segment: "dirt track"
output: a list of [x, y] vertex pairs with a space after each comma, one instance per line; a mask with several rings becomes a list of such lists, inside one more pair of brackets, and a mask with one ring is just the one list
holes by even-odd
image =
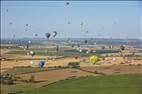
[[48, 83], [55, 82], [56, 81], [65, 79], [71, 77], [76, 77], [85, 76], [89, 76], [90, 75], [94, 76], [97, 74], [91, 73], [90, 73], [78, 70], [79, 69], [63, 69], [59, 70], [49, 71], [42, 72], [32, 73], [17, 75], [17, 76], [21, 77], [23, 79], [29, 79], [31, 75], [34, 75], [35, 76], [35, 80], [38, 81], [47, 81]]
[[142, 74], [142, 65], [135, 65], [132, 64], [128, 65], [118, 65], [104, 66], [90, 67], [86, 67], [80, 68], [87, 71], [94, 72], [102, 73], [106, 75], [119, 74]]

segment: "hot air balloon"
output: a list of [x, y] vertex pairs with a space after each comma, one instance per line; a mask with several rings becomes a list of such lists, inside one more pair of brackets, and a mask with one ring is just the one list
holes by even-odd
[[13, 37], [14, 38], [17, 36], [14, 34]]
[[53, 37], [56, 37], [57, 36], [57, 32], [55, 31], [53, 31]]
[[24, 47], [28, 49], [29, 47], [28, 43], [27, 45]]
[[116, 58], [113, 58], [112, 61], [116, 61]]
[[29, 26], [29, 24], [25, 24], [25, 26]]
[[59, 46], [57, 44], [56, 49], [56, 51], [59, 51]]
[[35, 54], [35, 52], [34, 51], [30, 51], [30, 55], [33, 57]]
[[11, 25], [14, 23], [10, 22], [8, 23]]
[[42, 68], [44, 67], [45, 63], [45, 61], [40, 61], [39, 63], [39, 67]]
[[25, 31], [26, 33], [29, 29], [29, 24], [25, 24], [26, 28], [25, 26]]
[[114, 20], [113, 24], [117, 24], [116, 20], [115, 22]]
[[8, 9], [6, 9], [6, 12], [8, 12]]
[[47, 63], [49, 59], [47, 56], [46, 59]]
[[68, 21], [68, 24], [70, 24], [70, 21]]
[[89, 51], [86, 51], [86, 54], [89, 54]]
[[80, 44], [77, 44], [78, 47], [80, 47]]
[[85, 40], [84, 43], [87, 44], [88, 42], [88, 40]]
[[26, 32], [29, 30], [25, 29], [25, 33]]
[[120, 50], [125, 50], [125, 46], [123, 45], [121, 45], [120, 48]]
[[46, 33], [45, 35], [47, 39], [49, 39], [51, 35], [50, 33]]
[[31, 41], [29, 39], [28, 43], [31, 44]]
[[79, 52], [82, 52], [82, 49], [80, 49]]
[[86, 33], [89, 33], [89, 31], [86, 31]]
[[114, 47], [111, 45], [109, 45], [109, 48], [112, 49]]
[[35, 63], [32, 61], [30, 61], [30, 64], [33, 65]]
[[74, 45], [74, 44], [71, 45], [73, 49]]
[[91, 49], [88, 49], [86, 52], [88, 55], [91, 51]]
[[66, 1], [66, 5], [69, 5], [71, 3], [67, 2]]
[[99, 61], [99, 57], [95, 55], [94, 55], [90, 57], [90, 62], [94, 64], [98, 62]]
[[101, 49], [104, 50], [105, 48], [105, 46], [102, 46]]
[[38, 34], [34, 34], [34, 36], [38, 36]]
[[84, 23], [82, 21], [80, 24], [81, 28], [82, 27]]
[[73, 57], [77, 60], [78, 58], [78, 56]]

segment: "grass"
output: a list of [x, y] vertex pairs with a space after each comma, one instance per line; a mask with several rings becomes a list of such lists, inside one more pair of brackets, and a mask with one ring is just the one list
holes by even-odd
[[20, 84], [12, 85], [7, 85], [1, 84], [1, 94], [7, 94], [13, 92], [24, 91], [31, 90], [37, 87], [38, 84], [32, 83], [24, 83]]
[[49, 68], [44, 68], [40, 69], [39, 67], [32, 67], [29, 66], [25, 67], [15, 67], [11, 69], [9, 69], [9, 70], [2, 73], [3, 74], [7, 74], [7, 73], [12, 75], [21, 74], [30, 73], [43, 71], [47, 71], [48, 69]]
[[38, 67], [33, 67], [28, 66], [24, 67], [15, 67], [6, 71], [0, 74], [2, 74], [3, 75], [9, 73], [7, 74], [13, 75], [22, 74], [31, 73], [40, 72], [47, 71], [51, 71], [60, 69], [64, 69], [67, 67], [59, 67], [61, 66], [57, 67], [48, 68], [46, 67], [42, 68], [42, 69]]
[[28, 91], [26, 91], [22, 93], [16, 93], [19, 94], [142, 94], [142, 75], [115, 75], [111, 76], [105, 76], [89, 77], [85, 77], [79, 78], [57, 82], [57, 83], [46, 86], [36, 89]]

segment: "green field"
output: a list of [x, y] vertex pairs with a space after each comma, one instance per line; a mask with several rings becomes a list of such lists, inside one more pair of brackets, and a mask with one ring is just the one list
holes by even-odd
[[46, 86], [36, 89], [28, 91], [26, 91], [22, 93], [16, 93], [19, 94], [142, 94], [142, 75], [116, 75], [114, 76], [105, 76], [89, 77], [85, 77], [73, 79], [62, 81]]

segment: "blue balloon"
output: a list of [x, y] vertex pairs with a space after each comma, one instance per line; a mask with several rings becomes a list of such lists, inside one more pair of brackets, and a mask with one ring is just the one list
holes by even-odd
[[44, 67], [45, 63], [45, 61], [40, 61], [39, 63], [39, 67], [42, 68]]

